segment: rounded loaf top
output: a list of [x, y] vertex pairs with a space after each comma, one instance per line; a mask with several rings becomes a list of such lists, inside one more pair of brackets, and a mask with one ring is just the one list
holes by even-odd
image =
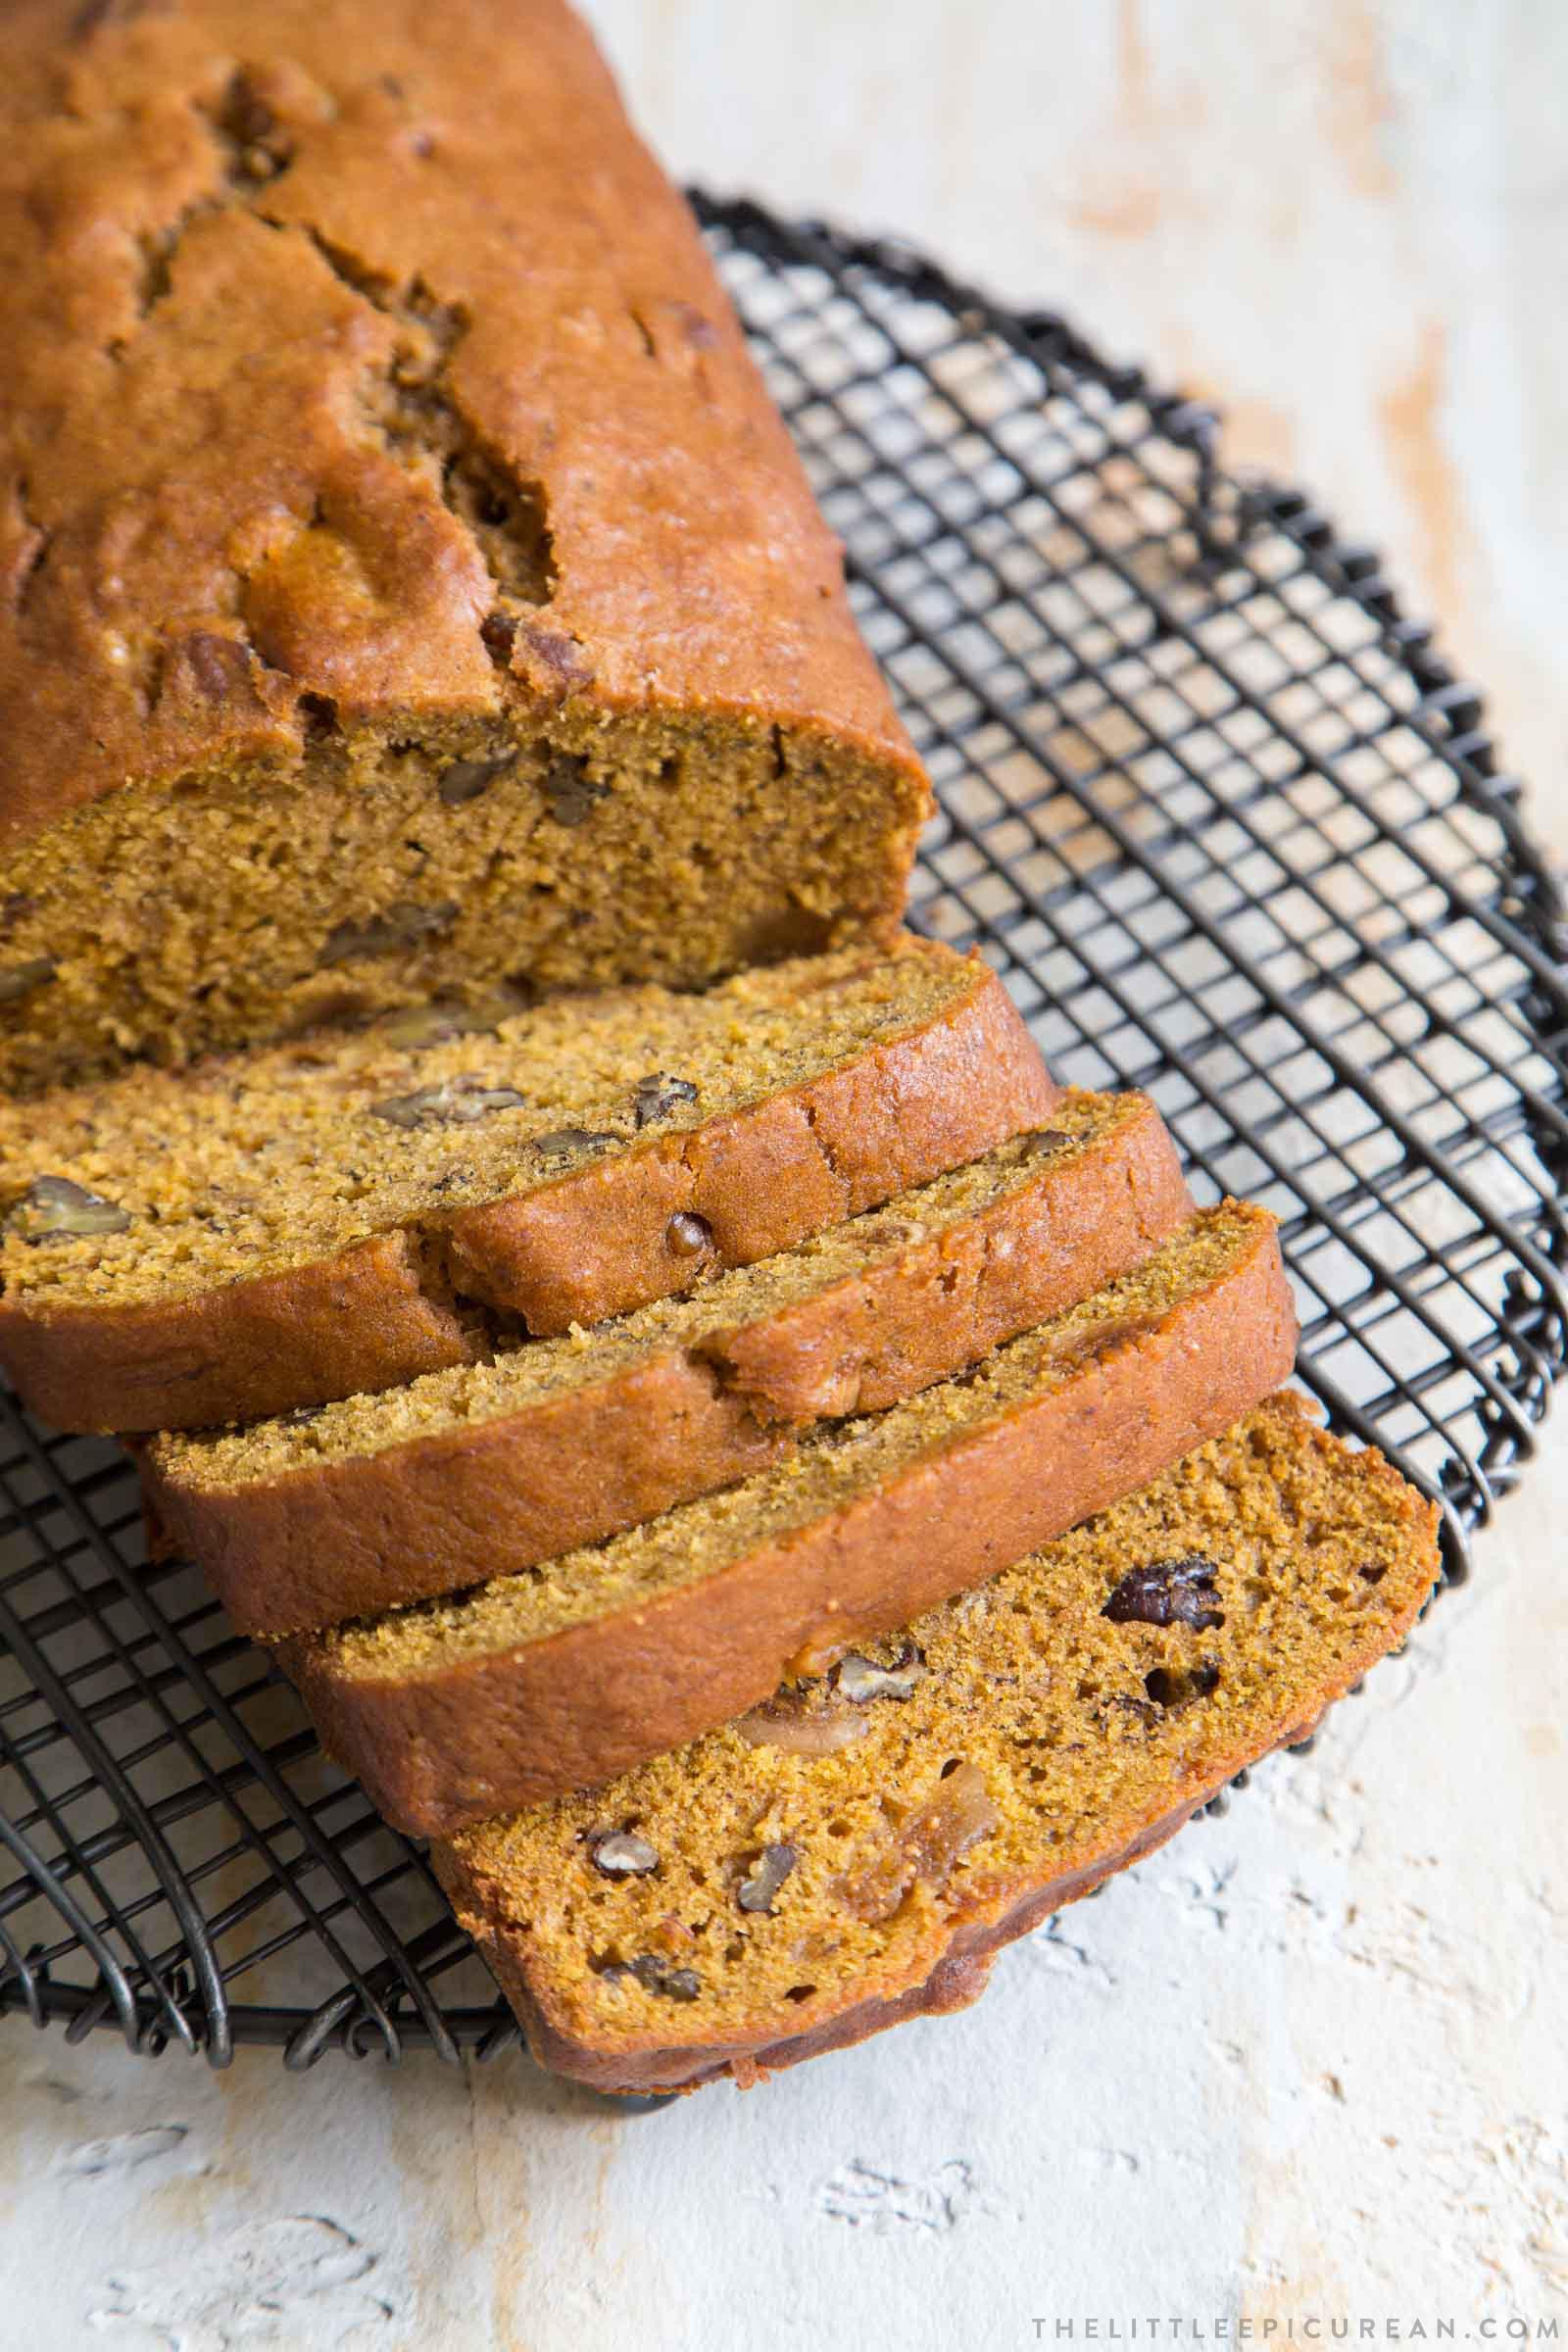
[[0, 18], [3, 405], [0, 839], [20, 840], [124, 783], [296, 760], [314, 728], [391, 739], [403, 728], [574, 702], [612, 713], [696, 706], [758, 725], [815, 724], [902, 766], [914, 764], [844, 599], [840, 559], [684, 205], [634, 135], [588, 33], [558, 0], [22, 0]]

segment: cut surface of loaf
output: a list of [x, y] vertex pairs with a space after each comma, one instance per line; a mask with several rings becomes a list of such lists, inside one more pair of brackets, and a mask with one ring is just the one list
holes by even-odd
[[1192, 1205], [1169, 1134], [1147, 1097], [1068, 1094], [1041, 1129], [779, 1255], [721, 1275], [686, 1299], [657, 1302], [612, 1324], [514, 1345], [486, 1363], [428, 1374], [410, 1385], [225, 1434], [156, 1439], [141, 1456], [144, 1493], [164, 1534], [198, 1561], [240, 1631], [272, 1638], [454, 1591], [605, 1538], [757, 1470], [789, 1449], [792, 1430], [817, 1420], [878, 1410], [948, 1375], [1135, 1265], [1183, 1222]]
[[886, 951], [858, 949], [779, 964], [688, 996], [649, 985], [480, 1015], [440, 1006], [177, 1071], [138, 1070], [100, 1084], [0, 1103], [0, 1358], [30, 1406], [62, 1428], [198, 1428], [264, 1416], [406, 1380], [490, 1352], [485, 1308], [540, 1334], [597, 1321], [788, 1247], [1048, 1119], [1058, 1095], [1003, 986], [982, 962], [907, 937]]
[[431, 1849], [437, 1875], [513, 2004], [539, 2062], [609, 2091], [686, 2089], [728, 2073], [742, 2083], [921, 2013], [960, 2007], [979, 1994], [995, 1950], [1162, 1841], [1244, 1767], [1307, 1731], [1410, 1628], [1436, 1580], [1437, 1513], [1374, 1452], [1355, 1453], [1315, 1426], [1303, 1399], [1284, 1393], [1150, 1485], [994, 1580], [719, 1731], [600, 1788], [471, 1829]]
[[653, 977], [678, 986], [896, 926], [928, 788], [849, 612], [840, 559], [686, 208], [632, 132], [587, 31], [559, 0], [450, 0], [430, 11], [343, 0], [184, 0], [180, 8], [24, 0], [0, 12], [4, 230], [0, 637], [0, 1089], [56, 1084], [145, 1054], [171, 1061], [458, 989], [595, 987]]
[[1237, 1417], [1290, 1373], [1297, 1324], [1271, 1217], [1230, 1202], [1201, 1213], [1133, 1272], [998, 1349], [972, 1369], [880, 1414], [819, 1427], [774, 1467], [616, 1537], [490, 1583], [456, 1600], [417, 1605], [278, 1645], [324, 1740], [397, 1826], [427, 1835], [602, 1778], [741, 1711], [818, 1656], [981, 1580], [1147, 1479]]

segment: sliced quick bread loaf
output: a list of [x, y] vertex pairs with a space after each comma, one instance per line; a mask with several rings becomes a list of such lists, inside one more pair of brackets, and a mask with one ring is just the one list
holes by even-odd
[[612, 1325], [514, 1346], [489, 1362], [426, 1375], [411, 1385], [218, 1437], [164, 1437], [143, 1453], [143, 1486], [156, 1520], [200, 1562], [240, 1631], [274, 1637], [455, 1591], [607, 1537], [756, 1471], [790, 1448], [792, 1428], [825, 1417], [877, 1410], [941, 1379], [1135, 1265], [1182, 1224], [1192, 1207], [1171, 1140], [1148, 1098], [1073, 1094], [1055, 1106], [1051, 1125], [778, 1256], [723, 1274], [686, 1300], [656, 1302]]
[[0, 1093], [96, 1073], [141, 1054], [172, 1060], [520, 975], [550, 990], [646, 980], [698, 986], [739, 966], [895, 930], [928, 788], [852, 617], [841, 560], [687, 208], [631, 130], [588, 31], [561, 1], [31, 0], [0, 9]]
[[907, 938], [887, 953], [858, 949], [745, 974], [702, 996], [642, 987], [482, 1017], [449, 1007], [215, 1062], [187, 1074], [141, 1070], [101, 1085], [0, 1105], [0, 1359], [31, 1407], [61, 1428], [145, 1430], [256, 1419], [484, 1357], [495, 1344], [486, 1312], [538, 1334], [600, 1320], [796, 1244], [1046, 1120], [1059, 1097], [1004, 990], [982, 962]]
[[1297, 1325], [1272, 1219], [1258, 1209], [1227, 1204], [1201, 1214], [1134, 1272], [995, 1351], [976, 1368], [874, 1416], [819, 1427], [774, 1467], [617, 1537], [491, 1583], [459, 1600], [416, 1606], [279, 1646], [329, 1750], [354, 1771], [397, 1827], [431, 1834], [606, 1777], [757, 1703], [789, 1672], [981, 1580], [1153, 1475], [1275, 1388], [1293, 1364]]
[[1355, 1453], [1314, 1426], [1302, 1398], [1282, 1394], [1156, 1481], [992, 1581], [738, 1721], [601, 1788], [472, 1829], [431, 1849], [438, 1876], [513, 2004], [539, 2062], [609, 2091], [683, 2090], [727, 2074], [744, 2083], [918, 2014], [959, 2008], [979, 1995], [996, 1950], [1157, 1845], [1243, 1768], [1300, 1737], [1410, 1629], [1437, 1576], [1437, 1513], [1374, 1452]]

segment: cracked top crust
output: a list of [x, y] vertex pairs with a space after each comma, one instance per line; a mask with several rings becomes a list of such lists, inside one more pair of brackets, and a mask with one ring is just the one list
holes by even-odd
[[589, 35], [557, 0], [271, 1], [266, 11], [224, 0], [16, 0], [0, 16], [0, 329], [8, 359], [0, 389], [0, 703], [7, 746], [0, 839], [19, 840], [122, 784], [256, 759], [290, 759], [323, 715], [371, 732], [573, 699], [611, 712], [698, 704], [769, 723], [815, 722], [902, 764], [913, 760], [843, 599], [841, 563], [682, 202], [628, 128]]

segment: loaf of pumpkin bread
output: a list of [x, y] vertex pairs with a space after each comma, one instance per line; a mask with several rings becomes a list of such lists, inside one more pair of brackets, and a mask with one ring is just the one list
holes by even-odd
[[1059, 1095], [1004, 988], [981, 960], [906, 937], [884, 952], [858, 948], [745, 973], [701, 995], [645, 987], [553, 1000], [530, 1010], [441, 1004], [177, 1071], [138, 1068], [112, 1080], [0, 1103], [0, 1360], [32, 1409], [61, 1428], [139, 1431], [258, 1419], [483, 1358], [508, 1329], [555, 1334], [694, 1287], [718, 1270], [771, 1254], [1047, 1121]]
[[764, 1698], [782, 1677], [980, 1581], [1157, 1473], [1278, 1387], [1293, 1365], [1298, 1326], [1271, 1216], [1228, 1202], [1200, 1214], [1134, 1271], [993, 1352], [977, 1366], [881, 1413], [819, 1426], [773, 1467], [625, 1533], [447, 1600], [422, 1603], [278, 1644], [279, 1660], [300, 1689], [327, 1749], [354, 1772], [394, 1826], [430, 1835], [576, 1787], [589, 1786]]
[[1051, 1124], [783, 1253], [721, 1275], [685, 1299], [657, 1302], [607, 1325], [501, 1348], [487, 1362], [427, 1374], [411, 1384], [226, 1433], [165, 1436], [140, 1449], [144, 1497], [165, 1538], [197, 1559], [239, 1631], [270, 1638], [457, 1591], [612, 1535], [780, 1459], [800, 1428], [824, 1418], [875, 1411], [941, 1379], [1135, 1265], [1183, 1222], [1192, 1205], [1169, 1134], [1147, 1097], [1071, 1094], [1053, 1111]]
[[957, 2009], [978, 1997], [997, 1950], [1158, 1845], [1240, 1771], [1276, 1746], [1296, 1741], [1409, 1630], [1436, 1580], [1437, 1513], [1374, 1452], [1354, 1452], [1312, 1425], [1304, 1400], [1285, 1393], [1150, 1485], [1032, 1557], [708, 1736], [600, 1788], [469, 1830], [431, 1849], [438, 1876], [512, 2002], [539, 2062], [611, 2092], [684, 2090], [727, 2074], [743, 2084], [922, 2013]]
[[0, 13], [0, 1090], [62, 1083], [144, 1055], [170, 1061], [454, 991], [705, 982], [741, 966], [894, 929], [928, 789], [849, 611], [840, 559], [685, 206], [636, 138], [587, 31], [560, 0], [15, 0]]

